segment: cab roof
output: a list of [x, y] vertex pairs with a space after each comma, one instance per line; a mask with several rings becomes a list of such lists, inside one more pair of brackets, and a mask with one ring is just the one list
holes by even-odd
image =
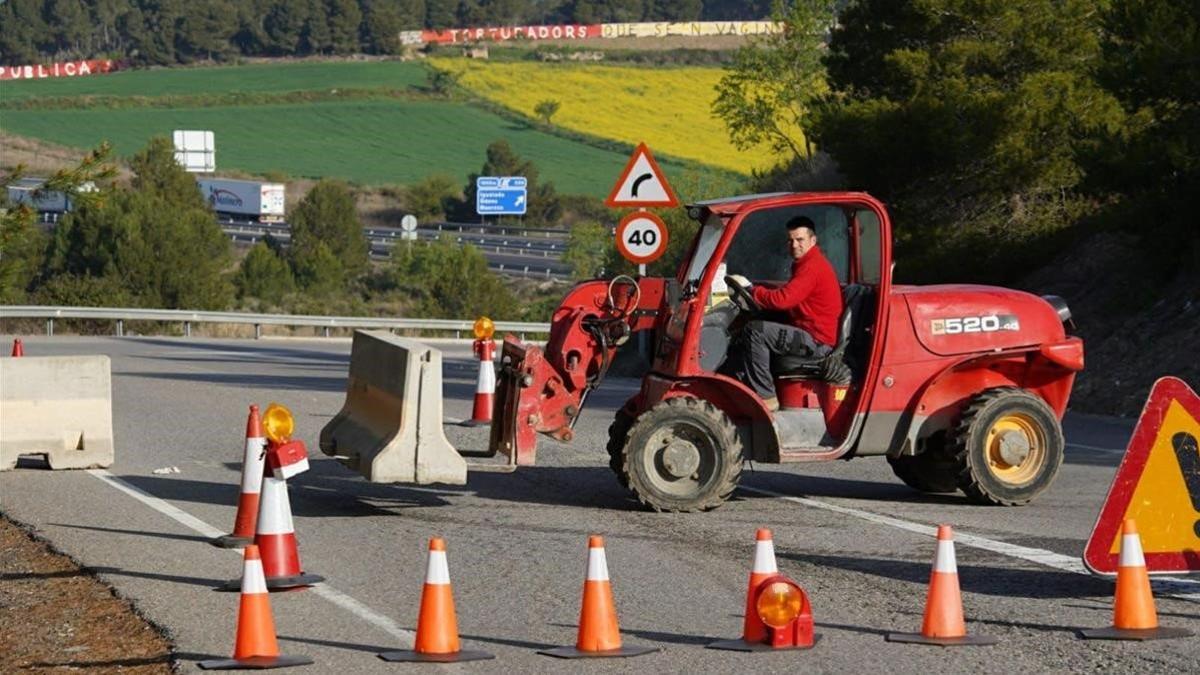
[[832, 192], [779, 192], [748, 194], [695, 202], [686, 206], [691, 213], [693, 209], [703, 209], [713, 213], [726, 216], [735, 214], [752, 204], [757, 204], [764, 201], [777, 201], [784, 202], [803, 197], [807, 200], [819, 201], [823, 199], [834, 201], [861, 200], [861, 199], [874, 200], [866, 192], [858, 192], [830, 191]]

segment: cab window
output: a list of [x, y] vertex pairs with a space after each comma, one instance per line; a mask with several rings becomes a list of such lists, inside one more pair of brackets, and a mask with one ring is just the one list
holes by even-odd
[[840, 207], [807, 205], [800, 207], [785, 207], [755, 211], [743, 220], [724, 258], [728, 274], [740, 274], [753, 281], [786, 282], [791, 276], [792, 259], [787, 243], [788, 236], [786, 225], [792, 218], [802, 215], [811, 219], [816, 227], [818, 246], [834, 268], [840, 283], [848, 283], [850, 266], [850, 245], [847, 215]]
[[874, 211], [867, 209], [861, 209], [856, 212], [855, 216], [858, 232], [860, 259], [859, 279], [861, 283], [876, 285], [881, 283], [882, 273], [881, 260], [881, 226], [878, 216]]

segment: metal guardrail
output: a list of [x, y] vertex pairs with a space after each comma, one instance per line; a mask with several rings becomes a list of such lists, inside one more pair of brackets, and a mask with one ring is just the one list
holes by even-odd
[[[190, 337], [192, 323], [216, 323], [254, 325], [256, 339], [261, 337], [262, 325], [301, 326], [323, 328], [326, 338], [332, 328], [361, 328], [403, 330], [431, 330], [453, 332], [459, 338], [472, 331], [474, 320], [355, 317], [345, 317], [310, 315], [262, 314], [230, 312], [125, 308], [46, 306], [0, 306], [0, 319], [39, 318], [46, 320], [46, 335], [53, 336], [55, 320], [82, 319], [111, 320], [116, 322], [116, 335], [124, 336], [124, 321], [144, 320], [184, 324], [185, 335]], [[550, 333], [550, 323], [515, 322], [499, 321], [495, 323], [496, 331], [516, 333], [523, 337], [527, 333]]]

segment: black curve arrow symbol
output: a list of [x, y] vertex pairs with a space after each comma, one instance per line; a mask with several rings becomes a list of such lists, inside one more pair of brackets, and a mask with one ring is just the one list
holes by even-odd
[[639, 186], [645, 181], [653, 179], [654, 175], [648, 172], [638, 176], [633, 182], [631, 188], [631, 197], [637, 197], [638, 195]]

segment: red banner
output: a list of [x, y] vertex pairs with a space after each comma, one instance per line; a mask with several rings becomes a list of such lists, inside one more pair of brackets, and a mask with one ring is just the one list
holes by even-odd
[[71, 77], [110, 72], [119, 68], [119, 63], [111, 60], [85, 60], [58, 63], [14, 66], [0, 66], [0, 80], [37, 79], [56, 77]]
[[601, 37], [601, 26], [597, 24], [587, 25], [568, 24], [558, 25], [517, 26], [455, 29], [440, 31], [420, 31], [421, 42], [430, 43], [455, 43], [485, 41], [568, 39], [580, 39]]

